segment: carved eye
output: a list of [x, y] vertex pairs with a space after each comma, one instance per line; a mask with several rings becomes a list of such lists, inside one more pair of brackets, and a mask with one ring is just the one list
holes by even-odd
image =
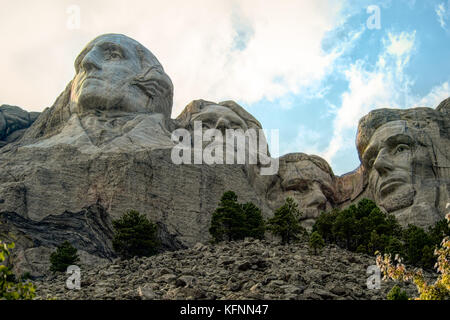
[[297, 187], [297, 191], [302, 192], [300, 193], [304, 193], [308, 192], [309, 189], [308, 184], [304, 183], [300, 184]]
[[408, 145], [404, 144], [402, 144], [398, 145], [395, 149], [394, 155], [395, 154], [399, 153], [410, 150], [410, 147]]
[[121, 53], [116, 49], [114, 48], [108, 48], [106, 51], [106, 59], [111, 59], [115, 60], [123, 58], [122, 57]]
[[370, 160], [369, 158], [368, 165], [369, 167], [373, 167], [375, 160], [375, 158], [371, 158]]

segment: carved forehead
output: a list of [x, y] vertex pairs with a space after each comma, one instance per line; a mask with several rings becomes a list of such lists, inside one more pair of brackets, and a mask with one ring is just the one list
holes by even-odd
[[324, 170], [325, 168], [323, 165], [319, 166], [317, 162], [307, 158], [303, 158], [293, 161], [292, 156], [287, 158], [280, 158], [280, 167], [279, 169], [280, 175], [283, 180], [298, 179], [308, 181], [313, 181], [331, 182], [332, 178], [332, 172], [328, 170]]
[[414, 141], [413, 134], [413, 128], [409, 127], [406, 121], [402, 120], [398, 120], [396, 121], [388, 122], [379, 127], [374, 133], [370, 139], [368, 144], [364, 152], [373, 151], [373, 149], [377, 149], [384, 145], [388, 144], [397, 143], [410, 143]]
[[217, 119], [223, 116], [225, 116], [229, 118], [237, 118], [241, 120], [239, 121], [243, 121], [243, 119], [235, 112], [229, 108], [220, 105], [214, 104], [210, 104], [212, 105], [207, 105], [202, 108], [199, 112], [193, 115], [193, 119], [201, 118], [206, 120], [207, 119], [212, 120]]
[[141, 64], [145, 61], [150, 66], [156, 65], [160, 66], [159, 62], [153, 54], [145, 47], [135, 40], [124, 35], [120, 34], [105, 34], [95, 38], [87, 44], [77, 57], [75, 61], [75, 68], [78, 69], [78, 67], [85, 55], [95, 47], [100, 45], [109, 43], [115, 45], [119, 47], [127, 53], [127, 55], [133, 59], [139, 60]]

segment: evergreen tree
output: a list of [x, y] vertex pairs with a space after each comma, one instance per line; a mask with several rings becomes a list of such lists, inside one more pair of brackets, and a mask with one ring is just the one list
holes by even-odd
[[428, 246], [432, 245], [431, 241], [428, 234], [421, 228], [414, 225], [409, 225], [407, 229], [403, 231], [404, 248], [405, 246], [404, 252], [406, 256], [406, 260], [411, 264], [420, 265], [422, 261], [423, 248], [428, 245]]
[[113, 240], [113, 247], [117, 254], [126, 259], [136, 256], [149, 256], [157, 254], [160, 243], [157, 237], [157, 226], [146, 218], [147, 217], [134, 210], [130, 210], [124, 214], [121, 218], [112, 221], [115, 233]]
[[349, 250], [353, 250], [353, 240], [357, 240], [354, 236], [356, 227], [356, 222], [352, 212], [356, 209], [353, 205], [346, 209], [340, 212], [335, 221], [332, 228], [333, 235], [335, 235], [337, 242], [341, 244], [345, 244], [345, 247]]
[[68, 266], [73, 265], [79, 262], [79, 257], [77, 253], [77, 249], [71, 245], [68, 241], [64, 241], [60, 246], [58, 246], [57, 250], [50, 255], [50, 259], [51, 265], [50, 270], [54, 272], [65, 272]]
[[332, 229], [336, 219], [340, 211], [337, 209], [333, 209], [332, 211], [328, 212], [323, 212], [318, 218], [313, 226], [312, 230], [313, 232], [315, 231], [319, 232], [324, 240], [331, 243], [331, 242], [335, 242], [335, 238], [333, 233], [333, 229]]
[[257, 206], [250, 202], [248, 202], [242, 206], [245, 216], [245, 237], [252, 237], [258, 239], [264, 239], [265, 225], [264, 220], [262, 216], [261, 211]]
[[289, 243], [293, 240], [297, 240], [300, 234], [305, 232], [305, 230], [300, 224], [299, 220], [301, 216], [298, 206], [292, 198], [288, 197], [285, 201], [284, 205], [275, 211], [274, 216], [267, 221], [268, 228], [273, 234], [280, 236], [283, 244]]
[[232, 191], [226, 191], [223, 195], [220, 201], [219, 206], [212, 215], [211, 225], [209, 231], [213, 238], [213, 242], [225, 241], [223, 240], [230, 241], [242, 239], [245, 237], [245, 222], [246, 216], [242, 206], [237, 201], [237, 195]]
[[309, 239], [309, 247], [313, 250], [314, 254], [317, 254], [318, 249], [320, 251], [324, 246], [324, 241], [321, 235], [316, 231], [313, 231]]

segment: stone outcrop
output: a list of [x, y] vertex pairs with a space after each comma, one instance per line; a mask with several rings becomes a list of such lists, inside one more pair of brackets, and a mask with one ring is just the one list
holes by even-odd
[[336, 179], [331, 168], [325, 160], [315, 155], [309, 155], [302, 153], [291, 153], [283, 156], [279, 158], [279, 171], [268, 188], [267, 195], [268, 202], [273, 211], [282, 206], [287, 196], [292, 198], [299, 204], [299, 209], [302, 213], [301, 219], [303, 224], [307, 229], [311, 229], [315, 221], [322, 211], [330, 210], [337, 205], [336, 190]]
[[[178, 300], [193, 299], [197, 300], [224, 299], [238, 300], [243, 299], [292, 300], [379, 300], [386, 299], [386, 295], [395, 283], [381, 281], [381, 289], [367, 289], [368, 276], [367, 268], [375, 263], [375, 257], [350, 252], [335, 246], [326, 246], [318, 256], [311, 254], [305, 243], [281, 245], [273, 241], [246, 240], [212, 245], [198, 244], [191, 248], [174, 252], [168, 252], [152, 257], [127, 260], [116, 260], [112, 263], [98, 267], [81, 266], [81, 290], [69, 290], [66, 286], [67, 274], [56, 275], [34, 282], [37, 289], [37, 299], [96, 299]], [[412, 297], [417, 295], [417, 290], [412, 283], [399, 284]], [[437, 274], [423, 273], [427, 279], [437, 278]]]
[[406, 225], [410, 223], [424, 227], [430, 226], [445, 217], [445, 209], [449, 202], [450, 180], [450, 118], [447, 112], [449, 100], [445, 100], [437, 109], [425, 108], [416, 108], [403, 110], [389, 109], [379, 109], [372, 111], [360, 120], [358, 128], [357, 141], [357, 147], [362, 167], [364, 180], [367, 184], [367, 195], [376, 201], [378, 206], [386, 211], [395, 215], [401, 224]]
[[[47, 261], [49, 254], [55, 247], [58, 238], [45, 237], [35, 229], [38, 225], [46, 225], [48, 217], [60, 216], [61, 230], [70, 225], [71, 214], [95, 204], [101, 205], [112, 219], [118, 218], [128, 210], [133, 209], [145, 214], [160, 226], [160, 238], [165, 249], [178, 249], [193, 245], [197, 242], [210, 240], [208, 230], [211, 216], [224, 192], [228, 190], [235, 190], [239, 195], [239, 201], [251, 201], [261, 207], [266, 218], [271, 212], [265, 202], [263, 193], [259, 193], [255, 187], [254, 172], [249, 165], [227, 165], [173, 164], [171, 152], [176, 143], [171, 140], [171, 131], [180, 126], [177, 120], [170, 119], [172, 104], [173, 86], [156, 57], [139, 43], [123, 35], [104, 35], [95, 39], [82, 50], [75, 63], [76, 75], [52, 106], [46, 109], [20, 139], [0, 149], [0, 213], [5, 213], [9, 218], [19, 222], [24, 233], [37, 233], [40, 241], [32, 241], [35, 250], [41, 250], [41, 259]], [[89, 253], [92, 247], [75, 240], [88, 236], [89, 223], [72, 214], [74, 220], [80, 223], [79, 228], [66, 234], [66, 239], [77, 244], [79, 249]], [[18, 245], [14, 254], [20, 256], [31, 247]], [[246, 111], [233, 102], [227, 102], [236, 110], [242, 115]], [[99, 250], [97, 257], [104, 259]]]
[[28, 112], [16, 106], [4, 105], [0, 105], [0, 148], [7, 144], [15, 141], [19, 139], [24, 133], [27, 128], [36, 120], [40, 113], [38, 112]]

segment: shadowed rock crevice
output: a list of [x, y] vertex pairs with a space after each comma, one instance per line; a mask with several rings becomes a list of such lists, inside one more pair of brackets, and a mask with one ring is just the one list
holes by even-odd
[[111, 217], [101, 205], [93, 205], [75, 213], [67, 211], [59, 215], [50, 215], [39, 221], [27, 219], [13, 212], [6, 212], [0, 213], [0, 218], [2, 222], [2, 227], [10, 226], [14, 229], [27, 235], [35, 247], [43, 246], [48, 247], [56, 247], [66, 240], [78, 249], [103, 258], [114, 258], [115, 254], [112, 247], [112, 242], [113, 234], [111, 221]]

